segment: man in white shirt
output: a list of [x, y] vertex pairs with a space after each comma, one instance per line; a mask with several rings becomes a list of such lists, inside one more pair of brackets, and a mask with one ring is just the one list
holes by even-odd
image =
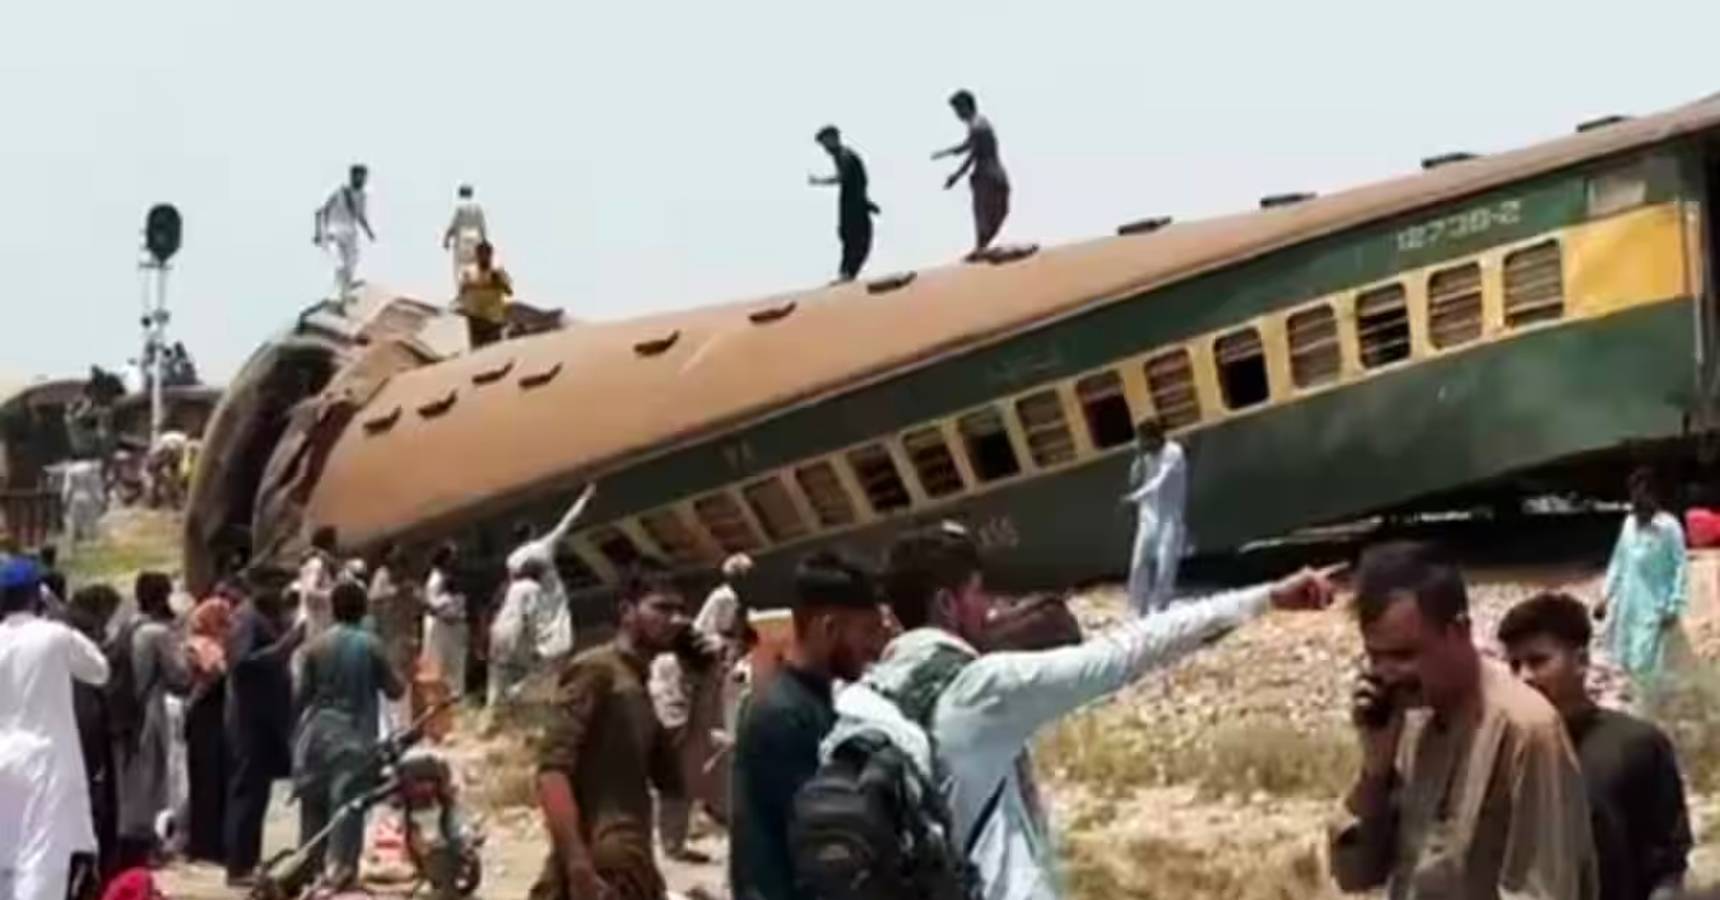
[[[1055, 843], [1044, 814], [1045, 806], [1031, 778], [1030, 745], [1044, 727], [1135, 682], [1151, 670], [1167, 666], [1272, 609], [1317, 610], [1329, 607], [1334, 595], [1326, 573], [1307, 570], [1277, 582], [1218, 594], [1151, 618], [1131, 620], [1073, 645], [1048, 650], [980, 653], [995, 604], [984, 582], [978, 543], [959, 525], [947, 523], [902, 535], [888, 551], [884, 581], [889, 605], [907, 632], [893, 639], [874, 668], [861, 680], [836, 695], [837, 725], [820, 749], [823, 755], [863, 732], [880, 736], [906, 751], [925, 777], [936, 771], [951, 818], [953, 847], [969, 847], [983, 900], [1055, 900], [1062, 895], [1055, 872]], [[891, 698], [918, 678], [917, 670], [948, 649], [968, 659], [931, 701], [925, 724], [910, 721]]]
[[457, 189], [458, 200], [450, 222], [445, 231], [442, 243], [444, 250], [451, 251], [454, 286], [459, 289], [468, 270], [475, 266], [478, 245], [489, 241], [483, 209], [474, 198], [474, 188], [468, 184], [461, 184]]
[[74, 709], [73, 680], [100, 687], [108, 680], [108, 666], [102, 653], [90, 639], [65, 625], [40, 618], [36, 613], [40, 589], [40, 572], [31, 560], [17, 557], [0, 566], [0, 900], [63, 900], [66, 896], [73, 854], [97, 852], [89, 792]]
[[538, 604], [533, 616], [536, 629], [537, 658], [540, 663], [560, 658], [572, 651], [574, 644], [574, 634], [565, 586], [561, 579], [555, 563], [555, 548], [564, 540], [595, 492], [595, 484], [587, 486], [552, 530], [540, 537], [532, 538], [528, 527], [517, 535], [520, 544], [508, 555], [506, 563], [510, 577], [517, 575], [526, 559], [538, 559], [542, 566]]
[[368, 177], [368, 167], [356, 163], [349, 170], [349, 182], [336, 189], [316, 211], [313, 243], [335, 254], [337, 299], [343, 311], [352, 298], [352, 291], [357, 282], [357, 271], [360, 253], [359, 229], [374, 243], [375, 236], [367, 217], [367, 198], [365, 187]]
[[1146, 419], [1137, 426], [1139, 455], [1131, 467], [1131, 491], [1122, 502], [1136, 506], [1137, 528], [1128, 584], [1130, 608], [1138, 617], [1164, 610], [1169, 604], [1186, 542], [1184, 518], [1187, 488], [1186, 454], [1180, 444], [1165, 437], [1161, 423], [1155, 419]]

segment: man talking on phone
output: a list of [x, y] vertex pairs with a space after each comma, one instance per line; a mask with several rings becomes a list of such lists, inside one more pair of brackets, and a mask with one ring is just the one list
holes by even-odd
[[1352, 714], [1364, 750], [1361, 771], [1344, 804], [1344, 816], [1331, 833], [1331, 867], [1339, 888], [1352, 893], [1386, 886], [1389, 898], [1536, 898], [1540, 900], [1594, 900], [1599, 879], [1583, 779], [1559, 715], [1541, 695], [1512, 676], [1505, 665], [1482, 659], [1472, 640], [1465, 587], [1459, 570], [1427, 545], [1404, 542], [1374, 546], [1363, 554], [1356, 578], [1355, 606], [1368, 664], [1353, 697]]

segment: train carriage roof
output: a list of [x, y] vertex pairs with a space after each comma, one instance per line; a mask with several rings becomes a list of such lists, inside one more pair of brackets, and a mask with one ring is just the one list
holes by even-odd
[[397, 375], [373, 399], [339, 438], [307, 506], [309, 521], [339, 525], [350, 541], [365, 542], [433, 523], [453, 523], [558, 484], [591, 477], [633, 460], [929, 363], [953, 350], [981, 346], [1083, 311], [1318, 237], [1720, 125], [1720, 95], [1660, 114], [1617, 122], [1522, 149], [1491, 155], [1285, 206], [1049, 248], [1008, 265], [968, 264], [923, 270], [905, 287], [875, 294], [855, 283], [618, 321], [575, 325], [559, 332], [518, 339]]

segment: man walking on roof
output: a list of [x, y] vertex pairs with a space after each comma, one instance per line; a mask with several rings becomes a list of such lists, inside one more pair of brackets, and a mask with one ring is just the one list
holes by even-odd
[[951, 189], [964, 175], [970, 174], [976, 238], [974, 249], [967, 258], [971, 261], [981, 258], [997, 235], [1009, 211], [1010, 183], [1001, 162], [996, 135], [988, 119], [977, 112], [977, 101], [972, 93], [964, 89], [956, 91], [948, 100], [956, 115], [968, 128], [968, 136], [962, 143], [933, 154], [933, 160], [966, 154], [960, 167], [946, 179], [945, 190]]
[[367, 219], [365, 186], [368, 178], [368, 169], [363, 163], [350, 166], [348, 182], [335, 190], [316, 211], [313, 243], [334, 253], [336, 262], [336, 277], [337, 298], [343, 309], [352, 297], [352, 291], [357, 283], [357, 271], [360, 253], [359, 236], [360, 228], [372, 243], [376, 238]]
[[838, 282], [852, 281], [864, 265], [870, 253], [873, 235], [872, 217], [881, 211], [868, 197], [868, 177], [863, 161], [855, 151], [841, 142], [839, 130], [833, 125], [828, 125], [817, 131], [816, 140], [831, 156], [837, 172], [831, 176], [809, 176], [809, 183], [815, 186], [839, 186], [839, 237], [842, 247]]
[[1136, 535], [1128, 583], [1129, 606], [1138, 617], [1165, 609], [1170, 601], [1186, 539], [1186, 531], [1183, 520], [1187, 488], [1187, 468], [1185, 452], [1178, 442], [1165, 438], [1162, 424], [1157, 419], [1145, 419], [1137, 427], [1139, 455], [1131, 466], [1130, 481], [1132, 489], [1122, 500], [1137, 507]]
[[457, 288], [462, 285], [466, 274], [476, 263], [478, 246], [489, 241], [484, 211], [474, 197], [474, 188], [469, 184], [461, 184], [457, 190], [458, 200], [451, 220], [445, 231], [442, 242], [443, 249], [451, 251], [454, 282]]

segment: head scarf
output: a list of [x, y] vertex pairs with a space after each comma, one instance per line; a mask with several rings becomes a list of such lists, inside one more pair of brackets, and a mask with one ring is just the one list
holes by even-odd
[[226, 671], [225, 646], [231, 624], [232, 606], [228, 600], [217, 594], [202, 601], [192, 611], [189, 618], [189, 635], [187, 646], [193, 668], [202, 676], [218, 676]]

